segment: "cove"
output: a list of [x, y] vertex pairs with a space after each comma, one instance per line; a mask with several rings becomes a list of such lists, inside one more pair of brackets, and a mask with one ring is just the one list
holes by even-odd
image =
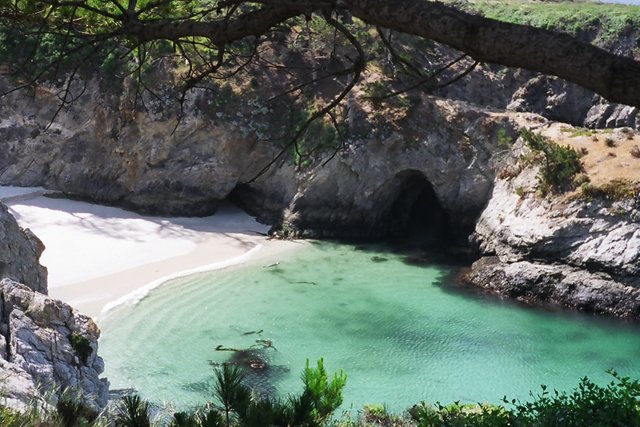
[[403, 254], [381, 247], [317, 242], [279, 258], [277, 265], [261, 262], [177, 280], [159, 288], [135, 306], [118, 307], [101, 321], [100, 351], [112, 389], [132, 387], [153, 403], [171, 402], [178, 408], [186, 408], [209, 400], [213, 374], [209, 362], [225, 362], [233, 356], [233, 352], [215, 350], [217, 346], [240, 349], [256, 346], [267, 364], [254, 369], [250, 379], [260, 392], [284, 394], [301, 391], [300, 373], [306, 361], [323, 357], [329, 371], [344, 370], [348, 376], [343, 409], [360, 409], [365, 403], [382, 403], [397, 413], [419, 402], [499, 402], [503, 397], [527, 399], [530, 390], [538, 392], [541, 383], [560, 390], [571, 390], [584, 375], [601, 384], [611, 379], [604, 371], [612, 367], [624, 375], [640, 377], [640, 328], [633, 324], [574, 313], [558, 313], [528, 308], [465, 291], [450, 283], [457, 268], [427, 261], [417, 264]]

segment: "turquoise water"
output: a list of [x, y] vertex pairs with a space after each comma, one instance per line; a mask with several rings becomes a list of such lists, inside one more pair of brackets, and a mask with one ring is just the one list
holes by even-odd
[[[156, 402], [172, 402], [181, 408], [207, 401], [213, 376], [209, 361], [224, 362], [234, 353], [215, 350], [217, 346], [239, 349], [255, 346], [270, 368], [252, 370], [251, 382], [261, 391], [298, 392], [302, 389], [299, 376], [307, 358], [313, 361], [323, 356], [330, 371], [342, 368], [348, 375], [344, 408], [360, 408], [367, 403], [385, 403], [390, 410], [400, 411], [419, 401], [499, 402], [504, 395], [524, 399], [542, 383], [558, 389], [570, 389], [585, 375], [601, 383], [610, 379], [605, 370], [613, 367], [623, 374], [640, 377], [640, 329], [635, 325], [587, 316], [529, 309], [459, 290], [449, 283], [454, 268], [436, 264], [408, 265], [404, 255], [383, 250], [320, 242], [280, 260], [278, 266], [249, 265], [172, 282], [152, 293], [137, 306], [117, 309], [101, 322], [100, 354], [104, 357], [112, 389], [134, 387], [145, 397]], [[268, 339], [273, 347], [263, 348]]]

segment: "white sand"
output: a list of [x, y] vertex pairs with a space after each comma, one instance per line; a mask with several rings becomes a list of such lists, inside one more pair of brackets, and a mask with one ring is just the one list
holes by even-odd
[[236, 207], [226, 204], [213, 216], [201, 218], [167, 218], [143, 216], [116, 208], [63, 199], [43, 197], [44, 189], [23, 189], [12, 187], [0, 187], [0, 200], [7, 204], [21, 226], [30, 229], [42, 240], [46, 247], [40, 261], [49, 269], [49, 294], [66, 302], [83, 313], [96, 318], [104, 311], [120, 303], [135, 303], [151, 289], [160, 285], [168, 279], [202, 271], [215, 269], [237, 264], [259, 255], [271, 254], [296, 247], [296, 243], [269, 241], [265, 237], [268, 227], [259, 223]]

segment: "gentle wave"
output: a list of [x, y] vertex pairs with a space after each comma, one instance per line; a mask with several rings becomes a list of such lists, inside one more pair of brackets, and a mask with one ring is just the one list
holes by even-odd
[[151, 291], [173, 280], [186, 277], [195, 274], [218, 270], [241, 264], [249, 260], [253, 254], [257, 252], [262, 248], [263, 244], [259, 244], [243, 254], [237, 257], [191, 269], [185, 270], [168, 275], [153, 281], [144, 286], [137, 289], [105, 305], [100, 313], [106, 313], [121, 305], [125, 304], [134, 306], [148, 296]]

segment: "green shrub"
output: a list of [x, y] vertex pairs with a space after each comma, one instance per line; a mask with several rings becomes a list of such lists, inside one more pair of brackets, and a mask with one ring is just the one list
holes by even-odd
[[560, 425], [569, 427], [576, 426], [635, 426], [640, 425], [640, 382], [619, 376], [615, 371], [608, 371], [615, 378], [605, 386], [596, 385], [587, 378], [583, 378], [577, 387], [570, 393], [554, 391], [550, 392], [542, 385], [542, 393], [535, 396], [531, 402], [522, 403], [516, 400], [510, 401], [515, 407], [514, 411], [516, 418], [521, 425], [539, 425], [543, 426]]
[[179, 412], [174, 414], [174, 418], [170, 424], [170, 427], [221, 427], [225, 426], [225, 422], [223, 416], [214, 408], [208, 406], [191, 413], [187, 412]]
[[365, 97], [372, 105], [376, 109], [381, 107], [383, 99], [387, 96], [390, 92], [385, 83], [380, 81], [373, 81], [375, 82], [370, 82], [365, 85], [364, 90]]
[[513, 144], [514, 140], [511, 134], [504, 128], [499, 128], [497, 132], [497, 141], [498, 147], [505, 149], [506, 149], [510, 148]]
[[72, 347], [83, 363], [86, 364], [93, 350], [91, 346], [91, 342], [86, 338], [79, 334], [72, 334], [68, 337]]
[[30, 420], [27, 416], [20, 413], [7, 407], [0, 407], [0, 425], [7, 427], [11, 427], [18, 426], [27, 425], [26, 422]]
[[[215, 376], [214, 394], [217, 401], [217, 409], [211, 407], [205, 411], [200, 410], [195, 413], [175, 413], [172, 427], [205, 426], [241, 426], [245, 427], [284, 426], [319, 426], [329, 418], [342, 403], [342, 391], [346, 382], [346, 375], [341, 371], [330, 380], [321, 358], [315, 368], [309, 367], [309, 360], [301, 376], [305, 387], [301, 395], [293, 395], [285, 399], [257, 398], [251, 391], [244, 383], [245, 375], [241, 368], [226, 364], [216, 367]], [[210, 424], [203, 423], [203, 413]]]
[[226, 364], [215, 370], [216, 383], [214, 387], [215, 396], [220, 404], [226, 420], [226, 425], [229, 427], [233, 412], [240, 413], [246, 412], [249, 403], [250, 391], [243, 383], [245, 376], [239, 367]]
[[118, 427], [150, 427], [151, 425], [149, 410], [150, 406], [148, 401], [143, 400], [137, 395], [129, 395], [122, 398], [120, 403], [116, 410], [115, 425]]
[[540, 161], [540, 172], [538, 176], [539, 188], [542, 194], [547, 194], [549, 191], [558, 192], [572, 188], [573, 180], [576, 175], [584, 170], [580, 158], [580, 154], [575, 150], [568, 146], [563, 147], [555, 143], [543, 136], [532, 132], [526, 129], [521, 129], [520, 134], [530, 149], [543, 155]]
[[435, 406], [426, 404], [424, 402], [410, 409], [410, 414], [415, 421], [417, 421], [419, 427], [454, 426], [472, 426], [505, 427], [513, 425], [513, 414], [502, 406], [484, 404], [478, 405], [468, 404], [464, 405], [457, 402], [444, 406], [438, 403]]
[[316, 369], [310, 367], [308, 359], [306, 362], [306, 366], [301, 377], [305, 387], [304, 393], [308, 393], [313, 404], [313, 412], [316, 422], [320, 423], [327, 418], [342, 404], [343, 400], [342, 391], [346, 383], [347, 376], [341, 371], [335, 374], [330, 382], [324, 364], [323, 359], [319, 358]]
[[592, 426], [640, 426], [640, 382], [619, 376], [615, 371], [608, 371], [614, 378], [607, 386], [596, 385], [585, 377], [572, 392], [549, 391], [546, 386], [542, 386], [542, 393], [535, 395], [531, 393], [532, 400], [524, 403], [516, 399], [509, 401], [504, 397], [503, 402], [508, 406], [502, 406], [482, 404], [478, 405], [463, 405], [458, 402], [445, 406], [438, 404], [434, 406], [422, 403], [413, 407], [409, 412], [420, 427], [443, 426], [485, 426], [489, 427], [514, 426], [561, 426], [565, 427]]
[[89, 424], [89, 418], [96, 418], [94, 417], [88, 417], [86, 409], [82, 403], [81, 396], [67, 391], [60, 397], [56, 405], [56, 413], [61, 425], [67, 427], [74, 427]]

